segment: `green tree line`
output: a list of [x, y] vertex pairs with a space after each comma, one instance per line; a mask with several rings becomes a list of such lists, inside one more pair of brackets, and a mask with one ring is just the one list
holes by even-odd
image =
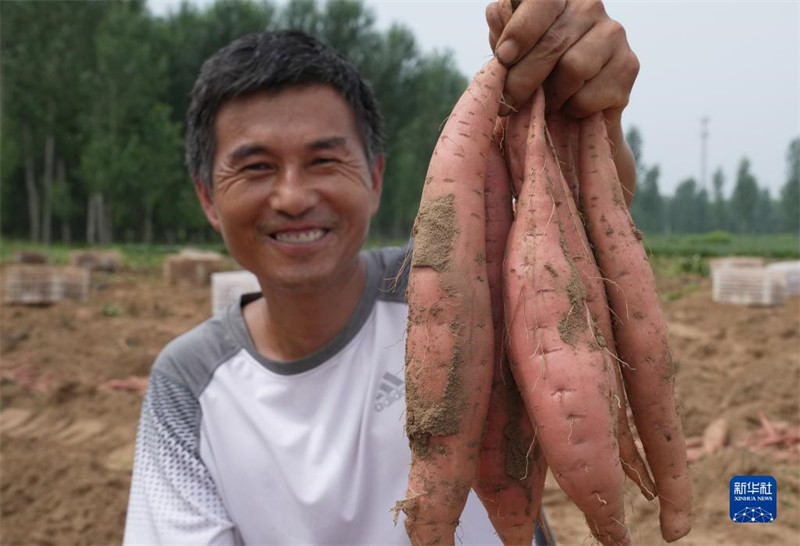
[[366, 74], [381, 104], [387, 135], [387, 166], [381, 210], [374, 221], [373, 235], [400, 238], [408, 236], [430, 156], [442, 123], [467, 83], [448, 52], [423, 54], [409, 29], [399, 25], [378, 31], [373, 13], [358, 0], [295, 0], [279, 5], [268, 0], [223, 0], [202, 8], [184, 2], [177, 11], [161, 18], [151, 14], [143, 0], [87, 1], [1, 1], [0, 6], [2, 94], [2, 204], [0, 228], [5, 236], [47, 243], [53, 240], [105, 245], [114, 241], [174, 242], [203, 241], [214, 237], [202, 214], [183, 163], [184, 117], [191, 87], [203, 61], [213, 52], [240, 35], [258, 31], [288, 28], [305, 30], [340, 50]]
[[718, 168], [712, 176], [712, 187], [710, 192], [693, 178], [687, 178], [679, 183], [673, 195], [662, 195], [659, 188], [660, 170], [658, 164], [646, 165], [642, 160], [643, 138], [636, 127], [631, 127], [626, 134], [626, 138], [634, 154], [637, 168], [637, 188], [632, 205], [632, 214], [638, 227], [648, 234], [703, 233], [716, 230], [742, 234], [799, 233], [800, 229], [800, 137], [794, 139], [789, 145], [786, 156], [787, 166], [786, 180], [778, 195], [773, 197], [767, 188], [761, 187], [750, 169], [750, 161], [746, 158], [741, 159], [734, 178], [730, 183], [722, 169]]
[[[53, 241], [107, 244], [115, 241], [198, 242], [217, 239], [203, 217], [183, 162], [184, 115], [188, 106], [189, 92], [203, 60], [220, 47], [247, 32], [286, 28], [302, 29], [333, 45], [359, 66], [371, 82], [382, 108], [387, 134], [387, 163], [382, 204], [371, 231], [378, 238], [405, 238], [410, 232], [430, 155], [441, 126], [467, 82], [448, 53], [421, 53], [411, 32], [400, 24], [379, 31], [373, 12], [357, 0], [293, 0], [280, 4], [269, 0], [221, 0], [201, 8], [185, 2], [176, 12], [159, 18], [150, 13], [144, 0], [83, 1], [65, 0], [20, 1], [2, 0], [0, 7], [0, 86], [2, 141], [0, 152], [0, 228], [4, 236], [46, 243]], [[727, 182], [721, 170], [715, 174], [712, 195], [692, 180], [682, 182], [672, 197], [659, 193], [659, 169], [641, 163], [641, 137], [635, 127], [627, 134], [638, 159], [639, 182], [632, 209], [638, 224], [648, 233], [694, 232], [721, 229], [737, 232], [797, 231], [800, 220], [798, 180], [800, 144], [793, 142], [789, 152], [789, 176], [780, 196], [774, 197], [759, 187], [743, 159], [730, 198], [722, 198]]]

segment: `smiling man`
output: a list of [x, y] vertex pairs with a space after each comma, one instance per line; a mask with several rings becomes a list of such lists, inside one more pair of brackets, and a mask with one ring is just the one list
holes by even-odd
[[[244, 317], [259, 353], [284, 362], [308, 355], [334, 337], [346, 324], [363, 292], [367, 269], [358, 254], [364, 242], [371, 217], [377, 211], [385, 159], [376, 153], [369, 160], [352, 110], [340, 93], [328, 85], [302, 81], [285, 90], [269, 93], [249, 94], [231, 99], [218, 110], [215, 123], [216, 147], [212, 187], [197, 179], [198, 193], [209, 221], [222, 234], [230, 253], [241, 266], [257, 274], [264, 293], [269, 295], [244, 308]], [[299, 35], [282, 35], [282, 41], [312, 45]]]
[[[193, 90], [187, 125], [187, 162], [208, 221], [220, 232], [233, 259], [257, 276], [261, 289], [171, 342], [157, 358], [143, 403], [125, 534], [125, 544], [407, 544], [404, 526], [394, 526], [391, 509], [405, 494], [410, 453], [404, 433], [403, 337], [406, 323], [404, 248], [361, 251], [379, 202], [384, 168], [382, 121], [372, 91], [357, 70], [336, 51], [299, 32], [246, 35], [217, 52], [204, 64]], [[598, 1], [528, 1], [521, 4], [505, 31], [498, 25], [496, 4], [487, 9], [492, 44], [509, 44], [500, 60], [512, 66], [506, 96], [512, 104], [524, 100], [545, 78], [566, 109], [586, 113], [607, 111], [622, 173], [630, 172], [630, 156], [619, 123], [639, 64]], [[472, 495], [463, 514], [458, 534], [464, 544], [498, 543], [482, 505]]]

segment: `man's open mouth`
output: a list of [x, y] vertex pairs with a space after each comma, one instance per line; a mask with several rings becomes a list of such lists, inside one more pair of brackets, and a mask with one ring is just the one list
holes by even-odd
[[317, 241], [326, 235], [331, 230], [319, 228], [314, 229], [294, 230], [290, 230], [278, 232], [271, 235], [275, 240], [282, 243], [295, 244], [309, 243]]

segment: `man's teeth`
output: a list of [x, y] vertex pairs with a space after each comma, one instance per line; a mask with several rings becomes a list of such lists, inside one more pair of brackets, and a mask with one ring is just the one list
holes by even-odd
[[311, 229], [313, 230], [293, 231], [288, 231], [277, 233], [275, 235], [275, 239], [280, 242], [289, 243], [304, 243], [313, 242], [323, 237], [326, 231], [322, 229]]

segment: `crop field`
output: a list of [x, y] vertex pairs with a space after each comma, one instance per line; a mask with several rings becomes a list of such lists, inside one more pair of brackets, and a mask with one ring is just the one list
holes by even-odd
[[[0, 312], [0, 450], [0, 544], [118, 544], [122, 540], [135, 434], [147, 374], [156, 355], [168, 341], [211, 315], [210, 287], [169, 286], [160, 269], [165, 256], [178, 248], [120, 245], [124, 266], [115, 273], [92, 272], [87, 302], [65, 300], [48, 306], [1, 305]], [[800, 296], [771, 307], [751, 307], [713, 303], [707, 258], [726, 254], [765, 255], [770, 259], [798, 259], [798, 237], [730, 237], [713, 235], [647, 239], [677, 363], [676, 390], [691, 451], [691, 470], [695, 492], [695, 522], [692, 532], [678, 544], [790, 544], [800, 533], [800, 403], [797, 395], [800, 384]], [[778, 518], [771, 524], [736, 524], [727, 516], [730, 477], [747, 474], [775, 476], [778, 486]], [[560, 545], [590, 545], [591, 539], [581, 515], [551, 480], [545, 490], [544, 507]], [[644, 500], [630, 487], [627, 496], [627, 516], [636, 544], [659, 544], [657, 506]], [[67, 263], [72, 247], [55, 245], [48, 249], [5, 240], [0, 251], [0, 286], [4, 285], [15, 252], [25, 249], [46, 252], [53, 263]], [[724, 440], [704, 449], [703, 436], [723, 427]]]

